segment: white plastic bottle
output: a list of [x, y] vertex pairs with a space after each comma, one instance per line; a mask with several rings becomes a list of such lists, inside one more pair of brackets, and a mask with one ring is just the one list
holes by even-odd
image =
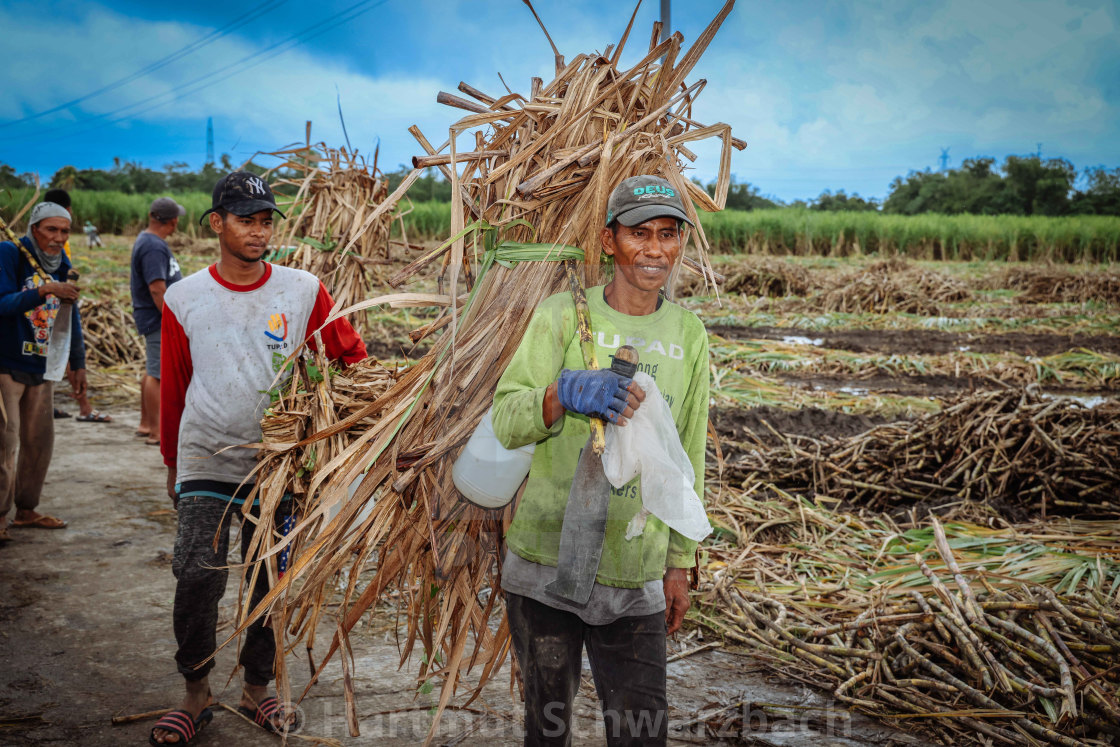
[[483, 508], [492, 509], [502, 508], [512, 500], [529, 471], [536, 444], [530, 444], [511, 450], [504, 448], [494, 433], [490, 409], [484, 415], [452, 467], [452, 476], [455, 486], [468, 501]]

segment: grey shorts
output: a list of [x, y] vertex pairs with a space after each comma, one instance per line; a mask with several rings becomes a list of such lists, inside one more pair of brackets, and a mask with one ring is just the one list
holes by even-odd
[[146, 361], [146, 374], [156, 379], [160, 379], [160, 359], [161, 337], [161, 330], [157, 328], [156, 330], [144, 336], [145, 341]]

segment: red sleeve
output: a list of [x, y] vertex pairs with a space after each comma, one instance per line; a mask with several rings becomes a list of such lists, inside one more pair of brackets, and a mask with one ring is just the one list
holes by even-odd
[[162, 315], [160, 363], [160, 449], [166, 466], [172, 468], [176, 467], [179, 428], [185, 404], [186, 393], [193, 374], [193, 366], [188, 337], [169, 306], [165, 304]]
[[[338, 318], [320, 332], [321, 337], [325, 346], [328, 359], [342, 361], [346, 366], [367, 358], [367, 352], [363, 341], [346, 318]], [[309, 339], [328, 317], [334, 302], [324, 285], [320, 282], [319, 290], [305, 332], [305, 339]], [[317, 350], [314, 339], [310, 339], [309, 345], [313, 350]]]

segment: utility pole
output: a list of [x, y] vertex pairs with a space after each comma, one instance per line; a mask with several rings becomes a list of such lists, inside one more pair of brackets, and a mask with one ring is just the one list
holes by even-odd
[[941, 166], [940, 170], [943, 172], [947, 171], [947, 167], [949, 158], [949, 147], [942, 147], [941, 150], [941, 154], [940, 158]]
[[210, 165], [214, 163], [214, 138], [212, 117], [209, 116], [207, 126], [207, 143], [206, 164]]
[[661, 29], [661, 41], [667, 40], [671, 34], [670, 28], [671, 8], [671, 0], [660, 0], [660, 13], [662, 26]]
[[1042, 144], [1043, 143], [1039, 142], [1035, 145], [1037, 145], [1036, 154], [1036, 158], [1041, 161], [1041, 152]]

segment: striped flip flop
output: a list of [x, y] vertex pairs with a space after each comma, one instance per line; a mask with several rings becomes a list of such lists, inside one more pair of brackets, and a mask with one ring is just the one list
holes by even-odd
[[[173, 710], [164, 715], [155, 725], [150, 733], [149, 742], [156, 747], [163, 747], [167, 744], [183, 745], [188, 743], [197, 735], [200, 730], [212, 720], [213, 714], [211, 708], [207, 707], [195, 719], [188, 711], [179, 709]], [[153, 732], [157, 729], [179, 734], [179, 742], [171, 743], [158, 743]]]
[[[270, 696], [261, 701], [255, 711], [240, 704], [237, 711], [255, 723], [262, 728], [273, 733], [289, 733], [298, 731], [301, 725], [298, 711], [288, 712], [281, 706], [277, 698]], [[279, 721], [283, 723], [289, 715], [294, 715], [295, 719], [285, 728], [277, 728], [274, 722]]]

